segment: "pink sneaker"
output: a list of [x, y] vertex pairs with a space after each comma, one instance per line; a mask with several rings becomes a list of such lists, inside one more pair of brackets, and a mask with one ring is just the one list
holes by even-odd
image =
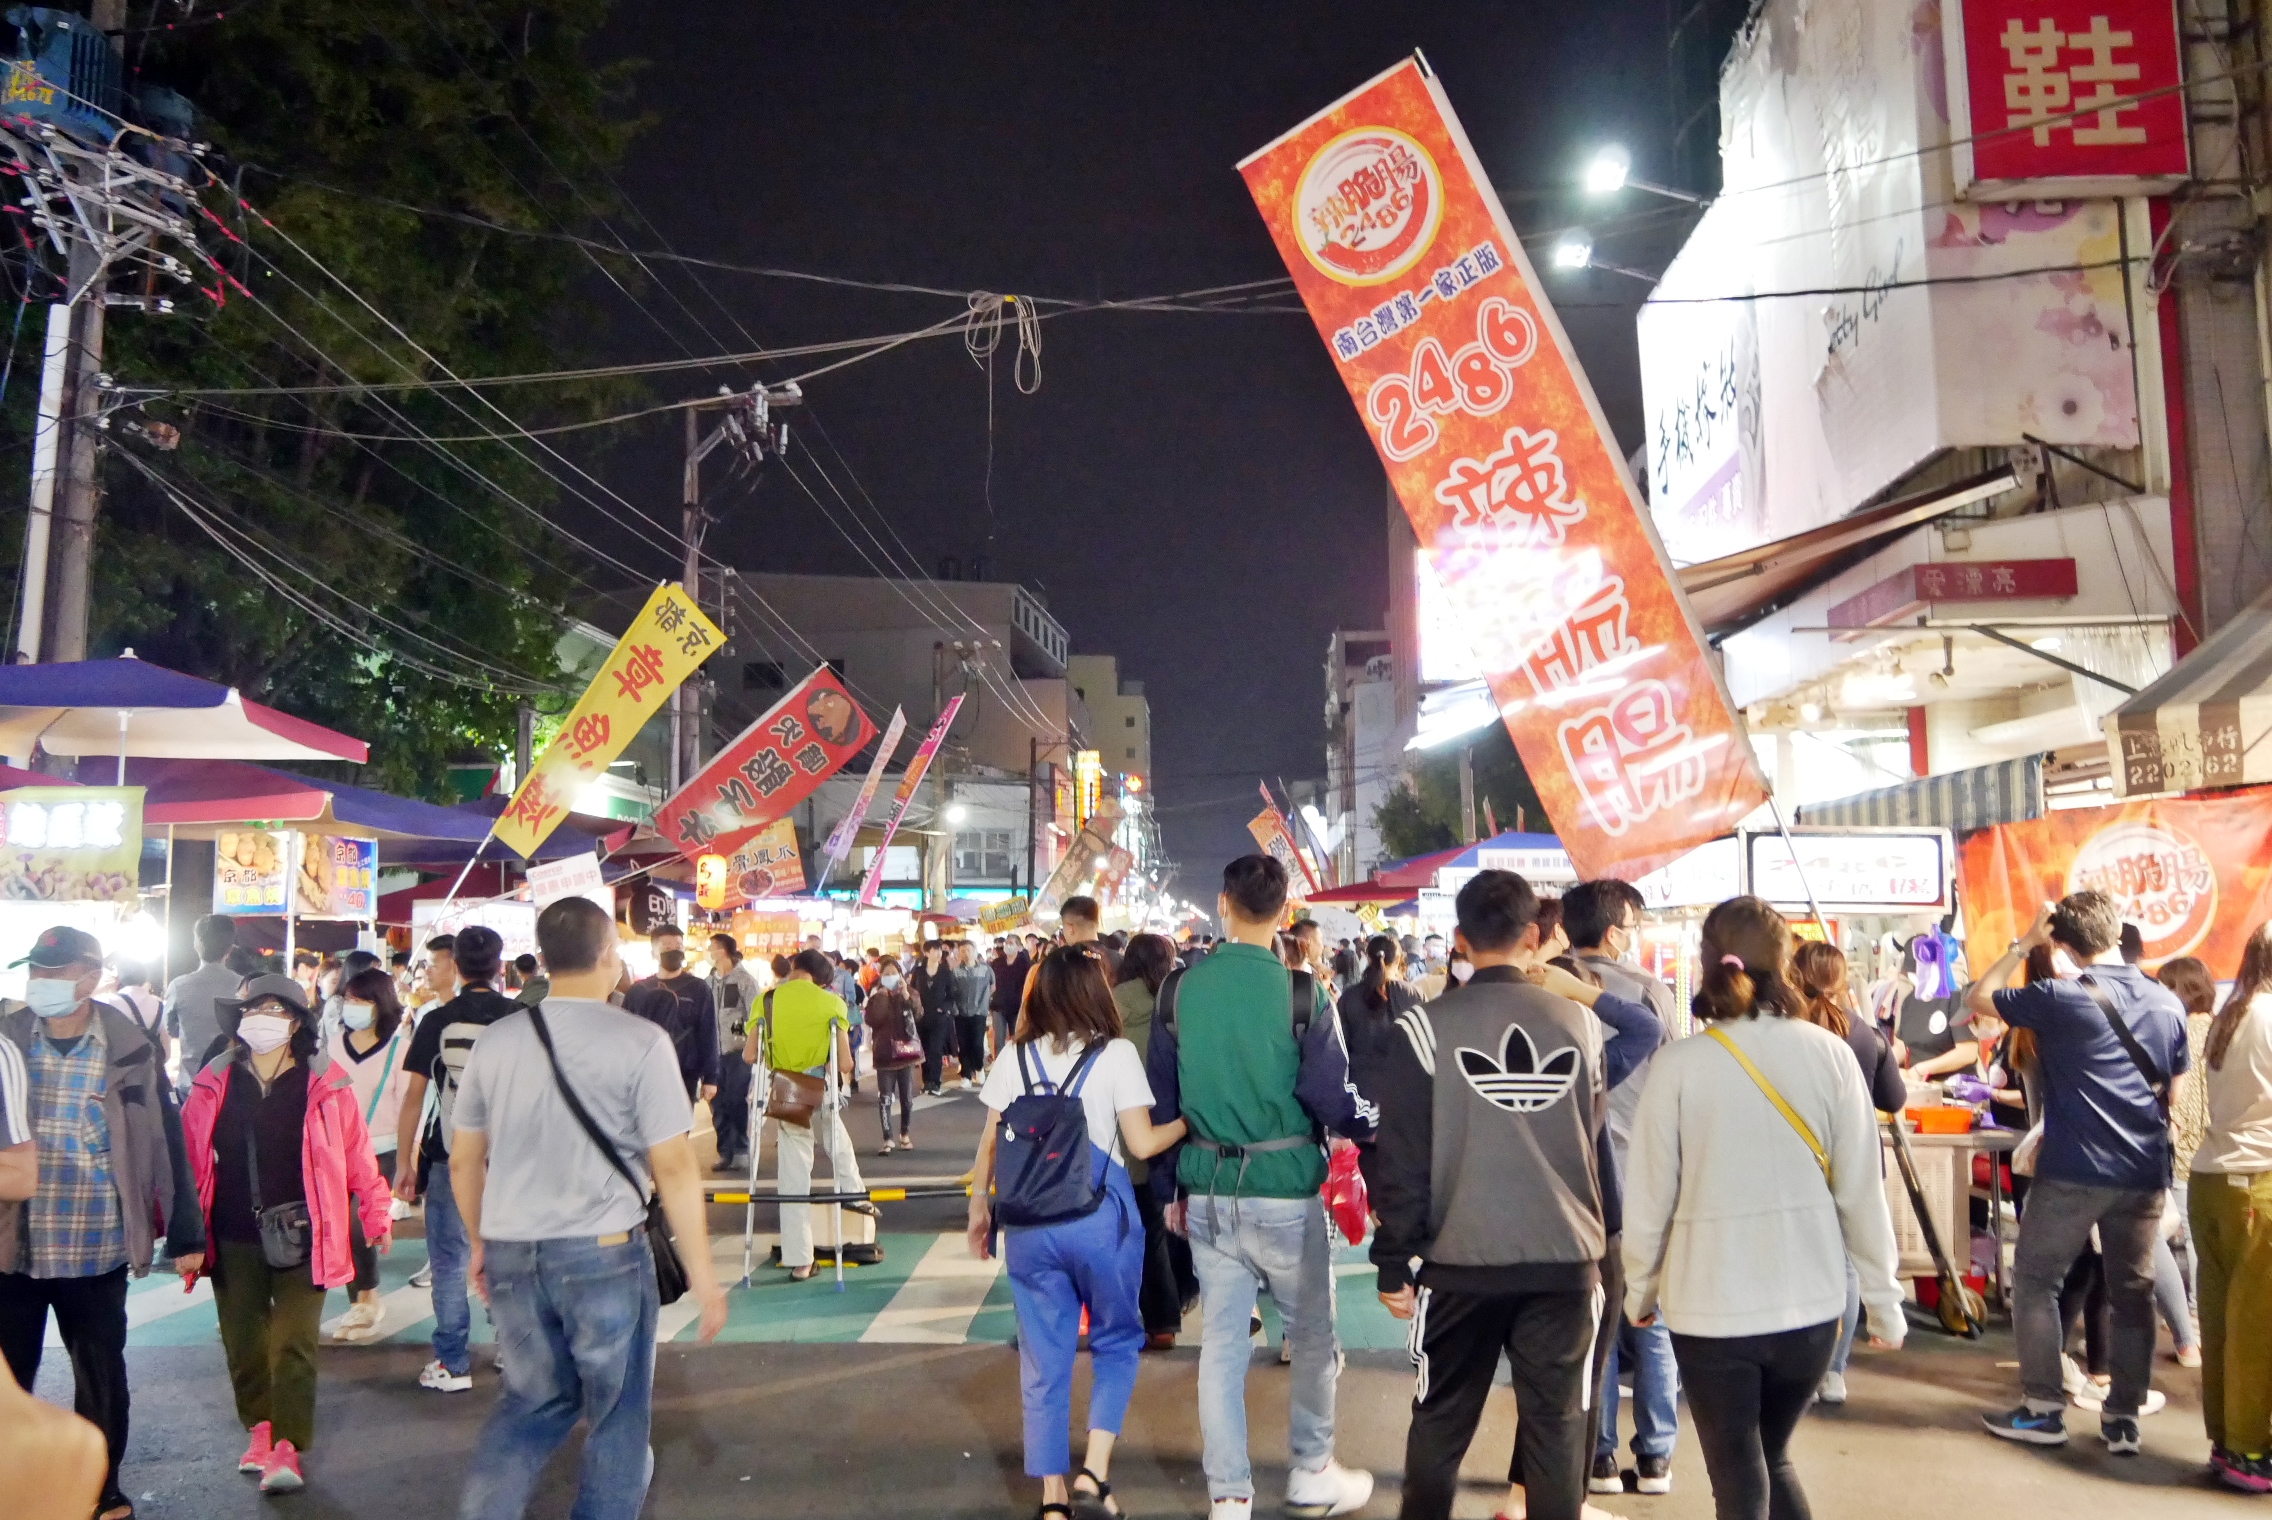
[[271, 1422], [262, 1421], [250, 1429], [250, 1445], [239, 1460], [239, 1473], [250, 1474], [262, 1474], [270, 1463], [273, 1448]]
[[264, 1493], [284, 1493], [300, 1491], [305, 1485], [299, 1455], [292, 1443], [287, 1440], [275, 1443], [261, 1479], [260, 1490]]

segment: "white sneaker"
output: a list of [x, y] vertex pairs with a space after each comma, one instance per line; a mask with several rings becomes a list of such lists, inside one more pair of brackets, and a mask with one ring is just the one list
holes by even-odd
[[1252, 1500], [1247, 1498], [1226, 1498], [1213, 1499], [1210, 1506], [1209, 1520], [1250, 1520], [1252, 1512]]
[[1343, 1467], [1330, 1459], [1324, 1468], [1315, 1471], [1295, 1470], [1289, 1473], [1284, 1513], [1298, 1520], [1320, 1520], [1324, 1517], [1351, 1513], [1363, 1507], [1373, 1493], [1374, 1477], [1367, 1471]]
[[384, 1304], [377, 1302], [358, 1302], [353, 1304], [339, 1322], [335, 1338], [340, 1341], [359, 1344], [373, 1341], [379, 1338], [386, 1315]]
[[2070, 1396], [2091, 1392], [2094, 1385], [2071, 1355], [2061, 1354], [2063, 1391]]
[[[2070, 1400], [2074, 1407], [2092, 1413], [2102, 1413], [2110, 1390], [2091, 1384], [2084, 1390], [2070, 1393]], [[2137, 1414], [2142, 1418], [2159, 1413], [2166, 1407], [2167, 1397], [2162, 1391], [2149, 1389]]]
[[421, 1387], [442, 1392], [456, 1392], [469, 1391], [473, 1385], [471, 1374], [453, 1374], [438, 1359], [429, 1362], [421, 1371], [418, 1382]]
[[1846, 1381], [1842, 1373], [1835, 1370], [1827, 1370], [1823, 1376], [1817, 1390], [1817, 1401], [1828, 1406], [1840, 1406], [1847, 1402], [1848, 1396]]

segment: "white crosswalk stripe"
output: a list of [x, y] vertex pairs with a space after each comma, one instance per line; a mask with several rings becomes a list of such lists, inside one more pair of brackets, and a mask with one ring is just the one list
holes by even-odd
[[1000, 1258], [974, 1259], [963, 1235], [944, 1233], [936, 1239], [914, 1271], [860, 1336], [861, 1343], [963, 1344], [973, 1321], [1000, 1273]]
[[[129, 1295], [127, 1302], [127, 1322], [129, 1330], [164, 1319], [186, 1310], [211, 1303], [213, 1295], [211, 1280], [201, 1277], [192, 1290], [184, 1292], [177, 1281], [166, 1281]], [[43, 1344], [48, 1348], [61, 1348], [63, 1342], [54, 1320], [50, 1317]]]

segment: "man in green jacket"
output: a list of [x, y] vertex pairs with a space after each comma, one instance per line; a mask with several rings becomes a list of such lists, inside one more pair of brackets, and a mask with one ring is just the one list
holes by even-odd
[[1288, 877], [1277, 861], [1257, 853], [1226, 866], [1219, 910], [1226, 938], [1210, 956], [1164, 981], [1152, 1025], [1147, 1062], [1158, 1124], [1184, 1116], [1192, 1134], [1171, 1165], [1152, 1163], [1153, 1186], [1178, 1202], [1200, 1284], [1204, 1321], [1199, 1402], [1212, 1520], [1247, 1520], [1254, 1500], [1245, 1411], [1249, 1319], [1259, 1291], [1267, 1289], [1280, 1310], [1292, 1354], [1288, 1515], [1318, 1517], [1354, 1512], [1371, 1497], [1372, 1476], [1334, 1462], [1335, 1394], [1341, 1356], [1335, 1329], [1331, 1249], [1320, 1192], [1327, 1170], [1325, 1131], [1360, 1140], [1373, 1134], [1379, 1114], [1350, 1081], [1347, 1053], [1334, 1003], [1313, 977], [1291, 973], [1271, 948], [1287, 902]]

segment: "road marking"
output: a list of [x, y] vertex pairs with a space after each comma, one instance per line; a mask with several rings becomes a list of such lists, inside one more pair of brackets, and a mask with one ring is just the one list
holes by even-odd
[[[673, 1304], [661, 1306], [658, 1313], [656, 1339], [658, 1343], [667, 1343], [676, 1339], [700, 1318], [701, 1302], [695, 1294], [688, 1292]], [[710, 1237], [711, 1256], [720, 1280], [730, 1289], [740, 1282], [744, 1238], [737, 1233]], [[754, 1236], [751, 1245], [753, 1267], [763, 1264], [778, 1236], [760, 1233]]]
[[[431, 1289], [406, 1286], [380, 1295], [379, 1303], [384, 1311], [379, 1337], [367, 1344], [378, 1344], [401, 1331], [433, 1317]], [[325, 1320], [321, 1327], [321, 1333], [326, 1340], [335, 1339], [344, 1312]]]
[[[128, 1295], [126, 1310], [127, 1326], [129, 1330], [167, 1318], [186, 1310], [211, 1303], [214, 1297], [210, 1278], [201, 1277], [190, 1291], [184, 1292], [168, 1274], [168, 1279]], [[60, 1348], [64, 1344], [54, 1320], [49, 1318], [42, 1345], [49, 1348]]]
[[1001, 1269], [1000, 1259], [975, 1260], [961, 1234], [941, 1234], [890, 1302], [859, 1336], [862, 1343], [963, 1344]]

